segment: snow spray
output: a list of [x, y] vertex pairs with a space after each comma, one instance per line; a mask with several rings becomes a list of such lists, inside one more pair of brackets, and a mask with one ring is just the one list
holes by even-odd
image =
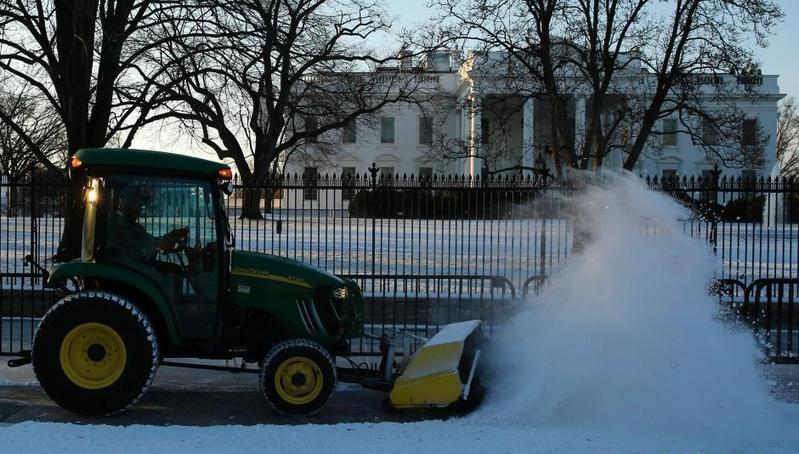
[[514, 316], [506, 325], [495, 331], [488, 357], [494, 358], [490, 366], [495, 373], [489, 384], [490, 393], [476, 418], [526, 424], [565, 425], [584, 424], [598, 428], [613, 427], [632, 430], [641, 435], [654, 434], [671, 438], [748, 437], [773, 423], [782, 407], [770, 395], [758, 365], [761, 358], [750, 330], [722, 321], [717, 300], [707, 292], [718, 265], [706, 242], [685, 235], [678, 220], [690, 214], [670, 197], [650, 190], [632, 173], [604, 177], [567, 201], [575, 207], [577, 228], [590, 231], [590, 240], [552, 277], [539, 295], [528, 300], [526, 309]]

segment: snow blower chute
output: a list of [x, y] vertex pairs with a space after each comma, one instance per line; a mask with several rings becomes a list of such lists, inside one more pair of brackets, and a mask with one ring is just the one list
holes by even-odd
[[447, 407], [460, 403], [476, 403], [482, 396], [482, 389], [476, 374], [480, 356], [480, 320], [473, 320], [448, 325], [422, 345], [407, 361], [398, 368], [398, 375], [394, 381], [389, 396], [392, 406], [396, 408], [437, 407]]
[[[426, 339], [401, 331], [392, 331], [398, 335], [392, 338], [385, 334], [376, 338], [380, 339], [382, 358], [379, 370], [340, 368], [338, 372], [340, 381], [360, 383], [365, 387], [389, 392], [388, 404], [395, 409], [428, 408], [451, 408], [468, 409], [479, 403], [484, 392], [478, 377], [482, 342], [481, 321], [471, 320], [447, 325], [431, 338]], [[396, 362], [396, 347], [393, 341], [398, 337], [425, 341], [413, 354], [407, 342], [403, 350], [406, 357]]]

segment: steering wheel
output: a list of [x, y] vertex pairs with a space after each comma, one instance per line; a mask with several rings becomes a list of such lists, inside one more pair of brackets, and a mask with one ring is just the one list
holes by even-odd
[[178, 254], [184, 251], [188, 246], [189, 231], [188, 226], [180, 229], [175, 229], [167, 235], [176, 234], [176, 238], [169, 243], [169, 247], [161, 249], [165, 253], [173, 253]]

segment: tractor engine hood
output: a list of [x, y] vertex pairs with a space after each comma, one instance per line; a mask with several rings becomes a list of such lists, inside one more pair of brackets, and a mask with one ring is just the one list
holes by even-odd
[[310, 290], [320, 285], [337, 286], [344, 286], [344, 280], [335, 275], [291, 259], [268, 254], [246, 251], [232, 250], [230, 270], [233, 276], [248, 277], [296, 287], [297, 290], [304, 289]]
[[231, 255], [229, 289], [230, 301], [235, 305], [264, 311], [275, 316], [291, 336], [309, 338], [325, 345], [338, 340], [362, 336], [365, 311], [363, 296], [356, 283], [294, 260], [267, 254], [232, 250]]

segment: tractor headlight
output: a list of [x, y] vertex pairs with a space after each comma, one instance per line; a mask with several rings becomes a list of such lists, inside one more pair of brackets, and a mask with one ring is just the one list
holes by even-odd
[[348, 298], [349, 296], [349, 292], [347, 287], [341, 287], [333, 289], [332, 293], [334, 298], [339, 300], [343, 300]]
[[86, 191], [86, 202], [92, 204], [96, 204], [99, 199], [99, 183], [96, 178], [91, 178], [87, 186]]

